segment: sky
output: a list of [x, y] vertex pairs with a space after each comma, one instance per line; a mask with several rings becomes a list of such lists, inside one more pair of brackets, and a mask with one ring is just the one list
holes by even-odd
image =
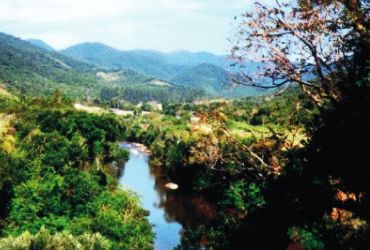
[[229, 53], [231, 45], [226, 41], [233, 33], [237, 24], [234, 18], [249, 9], [254, 0], [0, 0], [0, 32], [11, 34], [24, 39], [33, 38], [41, 39], [56, 49], [62, 49], [83, 42], [100, 42], [122, 50], [141, 49], [153, 49], [166, 52], [178, 50], [207, 51], [219, 54]]

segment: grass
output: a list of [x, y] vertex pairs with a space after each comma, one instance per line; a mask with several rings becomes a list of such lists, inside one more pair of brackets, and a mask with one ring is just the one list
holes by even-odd
[[13, 115], [3, 114], [0, 113], [0, 139], [2, 139], [4, 135], [8, 130], [11, 121], [14, 117]]
[[[257, 126], [249, 124], [245, 122], [241, 122], [233, 120], [229, 120], [228, 122], [228, 126], [231, 134], [240, 138], [249, 138], [253, 137], [260, 138], [267, 137], [272, 135], [272, 133], [267, 126], [257, 125]], [[276, 125], [269, 125], [274, 131], [278, 132], [282, 131], [280, 127]]]
[[4, 97], [10, 99], [17, 100], [18, 98], [10, 93], [6, 90], [0, 86], [0, 97]]
[[261, 139], [272, 136], [273, 134], [270, 128], [277, 133], [283, 133], [286, 137], [286, 141], [299, 146], [303, 146], [301, 142], [303, 141], [307, 141], [307, 136], [303, 128], [297, 127], [290, 129], [285, 128], [275, 124], [261, 125], [257, 125], [257, 126], [249, 124], [245, 122], [241, 122], [233, 120], [228, 120], [228, 124], [231, 134], [241, 139], [248, 139], [253, 137], [257, 139]]
[[79, 103], [75, 103], [74, 105], [75, 109], [82, 111], [89, 112], [87, 113], [101, 114], [108, 113], [108, 111], [100, 107], [96, 106], [87, 106]]

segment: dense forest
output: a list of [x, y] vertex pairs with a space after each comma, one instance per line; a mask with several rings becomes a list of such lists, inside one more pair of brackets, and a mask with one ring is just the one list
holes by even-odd
[[0, 249], [71, 249], [68, 247], [90, 249], [92, 245], [94, 249], [151, 249], [153, 237], [150, 225], [145, 218], [147, 212], [140, 208], [137, 198], [130, 193], [119, 189], [115, 175], [108, 175], [104, 169], [107, 162], [127, 160], [128, 152], [118, 147], [117, 142], [123, 139], [125, 128], [116, 117], [107, 115], [101, 116], [75, 111], [69, 99], [62, 98], [57, 91], [52, 98], [37, 98], [17, 100], [1, 98], [1, 148], [0, 152], [1, 172], [0, 190], [1, 194], [1, 226], [2, 238], [0, 242]]
[[[119, 144], [123, 141], [144, 144], [150, 151], [150, 169], [177, 186], [163, 201], [162, 207], [173, 205], [173, 196], [190, 197], [187, 204], [175, 204], [185, 210], [201, 210], [201, 215], [192, 220], [174, 218], [182, 225], [181, 240], [175, 249], [237, 249], [368, 250], [370, 245], [370, 191], [366, 142], [370, 141], [370, 55], [370, 2], [365, 0], [348, 0], [321, 1], [293, 0], [265, 4], [257, 2], [245, 14], [234, 18], [239, 25], [231, 41], [233, 46], [229, 56], [232, 61], [230, 73], [224, 67], [225, 57], [215, 57], [209, 54], [191, 54], [183, 52], [168, 54], [151, 51], [119, 51], [101, 44], [81, 44], [59, 53], [37, 39], [29, 42], [0, 33], [0, 179], [0, 249], [154, 249], [155, 233], [149, 219], [150, 212], [144, 209], [138, 195], [120, 185], [118, 178], [131, 154]], [[224, 84], [228, 84], [233, 95], [224, 94]], [[239, 93], [249, 88], [247, 97]], [[177, 216], [166, 214], [169, 221]]]

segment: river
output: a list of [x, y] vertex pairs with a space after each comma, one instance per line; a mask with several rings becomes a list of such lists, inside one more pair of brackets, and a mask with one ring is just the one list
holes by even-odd
[[[173, 199], [173, 193], [177, 191], [165, 190], [164, 185], [165, 181], [158, 174], [152, 173], [149, 164], [149, 154], [142, 147], [135, 144], [127, 143], [123, 143], [120, 145], [130, 151], [130, 158], [128, 162], [126, 162], [120, 177], [120, 183], [124, 188], [128, 188], [139, 194], [142, 207], [150, 212], [150, 214], [148, 218], [153, 227], [156, 236], [154, 244], [156, 250], [168, 250], [172, 249], [180, 243], [180, 234], [183, 226], [173, 218], [178, 214], [181, 213], [176, 205], [177, 202], [168, 202], [168, 199]], [[174, 205], [168, 205], [168, 203], [172, 204]]]

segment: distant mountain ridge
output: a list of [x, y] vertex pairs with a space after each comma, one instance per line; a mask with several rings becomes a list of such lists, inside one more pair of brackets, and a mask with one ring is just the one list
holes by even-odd
[[152, 55], [148, 56], [141, 55], [141, 51], [121, 51], [100, 43], [83, 43], [61, 51], [60, 52], [65, 55], [82, 61], [87, 62], [108, 70], [116, 70], [124, 68], [134, 70], [161, 79], [167, 80], [181, 69], [173, 65], [169, 65]]
[[[60, 51], [64, 55], [89, 63], [108, 70], [130, 69], [145, 75], [151, 76], [157, 79], [166, 81], [180, 86], [194, 88], [204, 90], [209, 96], [236, 96], [255, 95], [256, 91], [252, 89], [243, 87], [237, 88], [229, 88], [228, 84], [232, 75], [226, 69], [230, 62], [226, 56], [220, 56], [205, 52], [176, 51], [169, 53], [165, 53], [153, 50], [140, 50], [122, 51], [100, 43], [82, 43]], [[253, 63], [252, 68], [256, 68]]]
[[213, 64], [222, 67], [226, 66], [227, 61], [225, 56], [219, 56], [206, 52], [200, 52], [196, 53], [187, 51], [180, 51], [169, 53], [165, 53], [152, 50], [138, 50], [122, 51], [100, 43], [82, 43], [60, 51], [62, 54], [108, 69], [128, 68], [143, 73], [165, 80], [172, 78], [178, 74], [183, 72], [193, 66], [206, 63]]
[[144, 57], [153, 60], [159, 60], [165, 63], [177, 65], [190, 66], [194, 66], [205, 63], [214, 64], [222, 67], [227, 66], [228, 60], [226, 55], [216, 55], [212, 53], [208, 52], [192, 52], [184, 50], [175, 51], [167, 53], [155, 50], [135, 49], [137, 50], [120, 50], [104, 44], [96, 42], [88, 42], [75, 45], [60, 51], [63, 54], [74, 57], [78, 56], [82, 59], [88, 56], [85, 52], [99, 52], [122, 53], [122, 54], [140, 57]]
[[0, 81], [6, 84], [9, 90], [17, 92], [22, 92], [34, 95], [42, 95], [49, 94], [58, 88], [63, 89], [72, 97], [76, 97], [83, 93], [88, 93], [88, 89], [91, 89], [97, 86], [97, 82], [95, 78], [96, 67], [68, 57], [53, 51], [49, 51], [24, 40], [2, 33], [0, 33]]
[[55, 49], [43, 41], [39, 39], [28, 39], [25, 41], [27, 41], [32, 44], [44, 49], [48, 51], [55, 51]]
[[203, 63], [205, 64], [200, 64], [192, 67], [170, 79], [170, 82], [183, 86], [194, 86], [194, 84], [203, 83], [199, 85], [196, 85], [196, 87], [204, 90], [212, 95], [216, 95], [222, 91], [223, 86], [227, 84], [230, 81], [228, 72], [222, 68], [216, 65]]
[[169, 63], [190, 66], [195, 66], [201, 64], [211, 64], [224, 68], [229, 65], [229, 61], [226, 55], [217, 55], [207, 52], [191, 52], [183, 50], [179, 51], [176, 51], [166, 54], [166, 59]]
[[230, 87], [230, 80], [234, 75], [226, 70], [227, 60], [226, 56], [220, 56], [205, 52], [176, 51], [171, 53], [165, 53], [153, 50], [141, 50], [121, 51], [100, 43], [85, 43], [76, 45], [61, 51], [56, 51], [41, 40], [33, 39], [26, 41], [0, 32], [0, 84], [4, 83], [11, 92], [21, 92], [33, 95], [48, 95], [56, 89], [62, 89], [64, 93], [74, 98], [97, 98], [103, 88], [127, 88], [134, 89], [143, 88], [142, 93], [135, 92], [135, 96], [148, 96], [146, 92], [155, 91], [163, 96], [164, 91], [170, 91], [176, 95], [185, 91], [198, 90], [208, 96], [215, 97], [239, 97], [259, 94], [254, 89], [241, 87]]
[[30, 96], [50, 96], [56, 89], [72, 98], [83, 99], [89, 101], [101, 101], [103, 93], [114, 93], [103, 100], [110, 102], [115, 97], [136, 102], [152, 100], [172, 102], [181, 101], [191, 101], [205, 96], [202, 91], [176, 86], [129, 69], [121, 69], [117, 71], [109, 70], [105, 70], [91, 64], [86, 63], [61, 54], [55, 51], [49, 51], [22, 39], [2, 33], [0, 33], [0, 83], [2, 96], [8, 93], [17, 95], [24, 94]]

